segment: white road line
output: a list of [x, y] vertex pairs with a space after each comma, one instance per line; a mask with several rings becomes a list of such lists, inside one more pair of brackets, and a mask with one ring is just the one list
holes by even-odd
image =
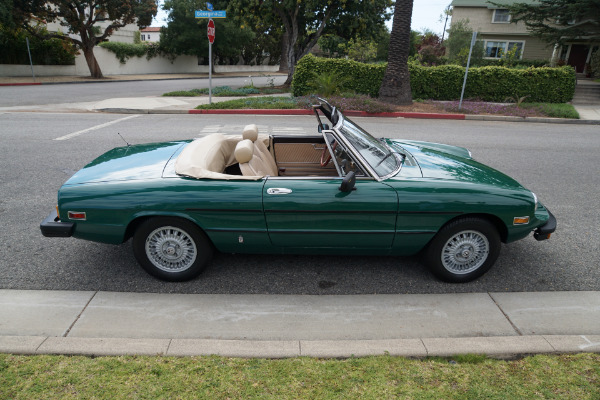
[[68, 134], [54, 139], [58, 141], [67, 140], [80, 135], [87, 132], [103, 128], [129, 119], [135, 118], [141, 116], [138, 114], [126, 117], [116, 120], [102, 124], [92, 127], [79, 131]]

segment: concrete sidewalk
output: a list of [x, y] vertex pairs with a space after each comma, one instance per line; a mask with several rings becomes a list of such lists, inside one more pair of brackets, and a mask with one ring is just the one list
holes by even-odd
[[159, 355], [178, 356], [215, 354], [232, 357], [258, 357], [273, 358], [303, 356], [328, 357], [343, 357], [385, 354], [416, 357], [479, 353], [500, 357], [537, 353], [600, 352], [600, 292], [481, 293], [414, 295], [346, 295], [338, 296], [158, 294], [134, 293], [0, 290], [0, 352], [27, 354], [140, 355]]

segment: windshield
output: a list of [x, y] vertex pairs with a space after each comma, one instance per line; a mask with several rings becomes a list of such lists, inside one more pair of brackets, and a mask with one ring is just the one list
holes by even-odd
[[388, 176], [394, 172], [399, 168], [399, 160], [386, 145], [373, 137], [357, 125], [351, 121], [344, 119], [341, 125], [340, 130], [349, 142], [376, 173], [380, 177]]

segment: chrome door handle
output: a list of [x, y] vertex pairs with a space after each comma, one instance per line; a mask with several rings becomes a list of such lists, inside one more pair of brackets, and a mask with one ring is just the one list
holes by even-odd
[[292, 193], [292, 190], [287, 188], [271, 188], [267, 189], [267, 194], [274, 195], [288, 194]]

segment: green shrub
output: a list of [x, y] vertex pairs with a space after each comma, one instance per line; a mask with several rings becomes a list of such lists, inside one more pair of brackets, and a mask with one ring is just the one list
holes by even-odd
[[292, 92], [294, 96], [300, 96], [311, 93], [310, 83], [314, 79], [314, 75], [329, 74], [334, 74], [344, 78], [347, 82], [344, 86], [345, 89], [368, 95], [374, 97], [378, 96], [379, 89], [387, 64], [366, 64], [344, 59], [330, 59], [318, 58], [310, 54], [301, 59], [296, 66], [294, 77], [292, 83]]
[[[470, 68], [464, 98], [477, 98], [484, 101], [502, 102], [508, 97], [527, 97], [527, 102], [565, 103], [572, 99], [575, 88], [575, 70], [571, 67], [550, 68], [546, 67], [538, 68], [513, 69], [496, 66]], [[377, 97], [387, 64], [364, 64], [353, 61], [340, 59], [321, 59], [310, 54], [301, 59], [297, 65], [292, 84], [292, 92], [295, 97], [312, 93], [310, 84], [313, 74], [332, 73], [348, 79], [345, 88], [359, 93]], [[465, 68], [457, 65], [445, 65], [433, 67], [420, 66], [414, 63], [408, 63], [411, 79], [412, 97], [418, 99], [451, 100], [460, 98]]]
[[[75, 55], [78, 51], [69, 43], [58, 38], [53, 39], [43, 40], [31, 35], [25, 31], [20, 29], [13, 30], [5, 27], [0, 24], [0, 64], [28, 64], [30, 63], [26, 40], [28, 37], [33, 65], [73, 65], [75, 62]], [[40, 34], [48, 33], [44, 28]]]
[[98, 45], [114, 53], [117, 58], [119, 59], [120, 63], [125, 64], [128, 59], [135, 56], [137, 57], [141, 57], [145, 56], [149, 60], [160, 55], [167, 57], [172, 61], [176, 58], [176, 56], [167, 52], [159, 43], [141, 43], [137, 44], [117, 42], [103, 42]]
[[590, 65], [592, 76], [595, 78], [600, 78], [600, 50], [596, 50], [591, 56]]

